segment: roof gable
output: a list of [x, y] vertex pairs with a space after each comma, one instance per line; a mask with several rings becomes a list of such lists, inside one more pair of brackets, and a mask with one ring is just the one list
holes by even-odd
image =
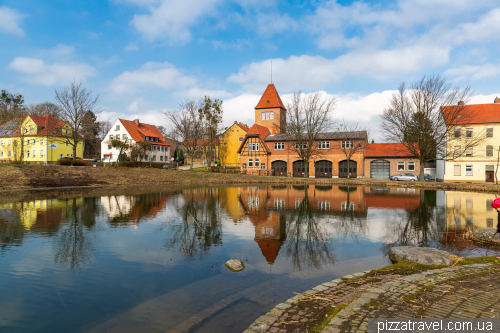
[[146, 136], [151, 137], [158, 138], [158, 142], [155, 142], [155, 144], [170, 146], [170, 145], [165, 139], [161, 133], [155, 125], [146, 124], [142, 123], [136, 124], [136, 122], [122, 119], [117, 120], [124, 126], [125, 130], [129, 133], [131, 137], [135, 142], [139, 142], [146, 141], [145, 138]]
[[284, 106], [278, 93], [274, 85], [275, 84], [269, 84], [266, 89], [261, 98], [259, 102], [255, 108], [257, 109], [268, 108], [274, 108], [278, 107], [283, 109], [286, 110], [285, 106]]

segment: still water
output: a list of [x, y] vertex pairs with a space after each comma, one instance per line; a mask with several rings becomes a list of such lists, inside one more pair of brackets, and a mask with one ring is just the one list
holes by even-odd
[[[206, 187], [182, 189], [162, 188], [106, 190], [102, 189], [82, 192], [45, 192], [6, 194], [0, 197], [0, 332], [242, 332], [257, 318], [279, 303], [318, 284], [352, 273], [385, 266], [390, 263], [387, 253], [391, 247], [400, 245], [427, 246], [444, 249], [461, 256], [492, 255], [497, 253], [495, 249], [482, 248], [462, 240], [461, 235], [467, 229], [496, 227], [496, 213], [489, 206], [495, 195], [459, 192], [423, 191], [417, 189], [311, 186], [286, 186]], [[223, 265], [228, 259], [242, 259], [246, 266], [244, 271], [234, 274]]]

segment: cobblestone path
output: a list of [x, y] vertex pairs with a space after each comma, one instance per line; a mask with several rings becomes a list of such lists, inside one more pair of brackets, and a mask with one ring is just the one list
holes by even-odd
[[371, 276], [366, 272], [355, 274], [326, 283], [282, 303], [265, 315], [256, 320], [244, 333], [269, 332], [275, 333], [304, 332], [316, 332], [311, 329], [326, 319], [335, 309], [344, 306], [323, 329], [324, 333], [340, 332], [345, 333], [367, 333], [368, 318], [410, 318], [423, 317], [446, 318], [485, 318], [500, 317], [500, 290], [497, 285], [500, 274], [500, 265], [477, 264], [464, 266], [449, 267], [406, 276], [393, 275]]

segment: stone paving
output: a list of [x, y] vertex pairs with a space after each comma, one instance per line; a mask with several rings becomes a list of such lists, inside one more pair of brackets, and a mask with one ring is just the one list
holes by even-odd
[[367, 332], [368, 318], [410, 318], [423, 317], [446, 318], [485, 318], [500, 317], [500, 290], [497, 286], [500, 275], [500, 266], [492, 264], [476, 264], [470, 265], [444, 268], [407, 276], [393, 275], [371, 276], [366, 272], [350, 275], [321, 285], [294, 297], [276, 307], [265, 315], [257, 319], [244, 333], [271, 332], [275, 333], [296, 332], [313, 332], [312, 328], [326, 319], [337, 307], [344, 306], [321, 331], [325, 333], [348, 332], [362, 333]]

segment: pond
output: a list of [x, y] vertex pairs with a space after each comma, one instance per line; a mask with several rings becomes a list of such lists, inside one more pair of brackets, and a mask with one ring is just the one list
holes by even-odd
[[[462, 235], [467, 229], [496, 227], [496, 213], [489, 206], [495, 195], [460, 192], [424, 191], [408, 188], [378, 188], [338, 186], [260, 186], [238, 187], [163, 188], [159, 187], [84, 190], [78, 191], [4, 193], [0, 200], [0, 332], [242, 332], [257, 318], [279, 303], [319, 284], [349, 274], [391, 264], [386, 253], [391, 247], [400, 245], [425, 246], [444, 249], [460, 256], [494, 255], [498, 249], [481, 247], [463, 240]], [[223, 264], [231, 259], [243, 260], [246, 269], [235, 274]]]

